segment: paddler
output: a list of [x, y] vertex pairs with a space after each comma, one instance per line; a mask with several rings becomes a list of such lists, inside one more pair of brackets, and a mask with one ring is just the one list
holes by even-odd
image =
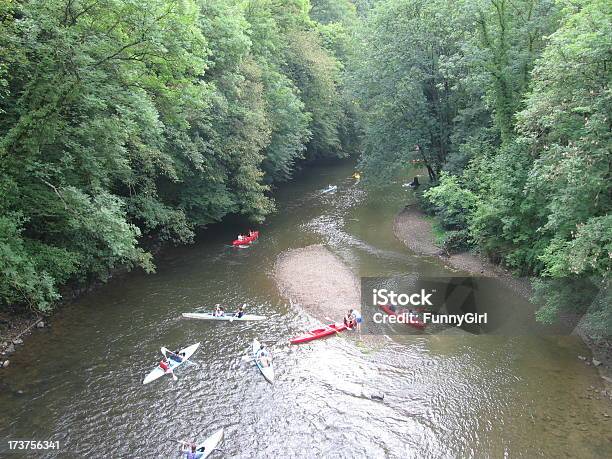
[[169, 362], [166, 356], [165, 355], [161, 361], [160, 360], [159, 366], [164, 372], [165, 374], [172, 373], [172, 369], [170, 367]]
[[242, 318], [244, 316], [245, 312], [246, 303], [244, 303], [244, 304], [240, 306], [238, 310], [234, 315], [234, 316], [238, 318]]
[[198, 450], [195, 443], [191, 442], [183, 441], [180, 446], [179, 451], [185, 454], [185, 459], [199, 459], [203, 456], [205, 448], [201, 446]]
[[169, 358], [179, 363], [180, 363], [183, 361], [185, 354], [183, 351], [182, 353], [178, 350], [174, 352], [170, 351], [168, 351], [169, 355]]
[[271, 364], [271, 357], [269, 351], [265, 348], [263, 344], [260, 345], [259, 356], [259, 360], [262, 367], [269, 367]]
[[224, 315], [224, 311], [220, 304], [216, 304], [215, 307], [213, 314], [214, 317], [219, 317]]

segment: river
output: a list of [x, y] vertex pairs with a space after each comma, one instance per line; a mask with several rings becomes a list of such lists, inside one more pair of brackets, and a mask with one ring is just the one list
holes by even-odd
[[[318, 458], [322, 457], [611, 457], [612, 425], [603, 415], [607, 402], [598, 401], [592, 389], [601, 387], [596, 371], [576, 358], [589, 353], [575, 337], [414, 336], [397, 338], [375, 348], [357, 344], [349, 337], [336, 337], [302, 346], [289, 346], [286, 340], [316, 323], [280, 297], [270, 275], [276, 256], [287, 249], [323, 242], [361, 276], [413, 273], [425, 276], [449, 274], [437, 259], [414, 255], [393, 237], [392, 220], [411, 194], [396, 183], [383, 190], [366, 192], [351, 179], [352, 162], [314, 167], [275, 193], [279, 211], [260, 226], [261, 240], [247, 250], [227, 246], [239, 229], [222, 223], [201, 234], [196, 245], [167, 249], [157, 258], [158, 272], [152, 275], [136, 272], [118, 278], [61, 309], [53, 318], [51, 328], [35, 332], [11, 359], [11, 366], [0, 373], [0, 439], [5, 452], [8, 439], [59, 440], [61, 449], [44, 453], [45, 457], [177, 457], [175, 438], [203, 438], [221, 426], [225, 428], [224, 457]], [[203, 342], [193, 359], [196, 364], [179, 370], [177, 383], [168, 377], [143, 387], [142, 380], [159, 359], [159, 346], [175, 347]], [[265, 322], [211, 323], [180, 318], [180, 313], [204, 308], [215, 303], [249, 303], [249, 312], [269, 316]], [[253, 337], [266, 341], [274, 352], [277, 382], [270, 386], [251, 364], [242, 360]], [[385, 392], [383, 402], [361, 397], [361, 386]], [[318, 191], [332, 183], [339, 185], [338, 193], [322, 196]]]

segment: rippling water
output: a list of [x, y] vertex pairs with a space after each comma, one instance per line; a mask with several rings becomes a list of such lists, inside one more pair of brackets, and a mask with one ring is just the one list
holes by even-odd
[[[242, 251], [226, 246], [239, 229], [222, 224], [202, 234], [197, 245], [168, 250], [159, 257], [157, 275], [134, 273], [112, 282], [59, 311], [51, 328], [33, 334], [0, 375], [0, 457], [8, 439], [60, 440], [60, 451], [47, 451], [46, 457], [178, 457], [175, 438], [202, 438], [225, 426], [224, 457], [310, 458], [315, 457], [609, 457], [612, 453], [611, 423], [603, 415], [611, 406], [594, 399], [590, 386], [599, 387], [598, 375], [575, 357], [588, 352], [576, 338], [410, 336], [384, 337], [359, 343], [353, 336], [337, 337], [300, 346], [289, 346], [286, 340], [317, 323], [279, 297], [270, 275], [274, 260], [284, 249], [324, 242], [360, 275], [411, 274], [433, 276], [448, 273], [437, 260], [412, 254], [392, 237], [392, 219], [411, 194], [392, 183], [387, 190], [366, 192], [351, 181], [351, 163], [312, 169], [308, 175], [277, 191], [279, 212], [263, 224], [261, 242]], [[159, 346], [176, 347], [202, 341], [192, 364], [178, 370], [178, 382], [166, 378], [143, 387], [142, 379], [160, 359]], [[266, 322], [207, 323], [179, 318], [181, 313], [217, 303], [250, 303], [249, 312], [269, 316]], [[242, 359], [255, 336], [273, 348], [277, 382], [270, 386], [252, 365]], [[337, 193], [322, 196], [317, 191], [332, 183], [340, 185]], [[384, 392], [383, 401], [372, 400], [363, 394]]]

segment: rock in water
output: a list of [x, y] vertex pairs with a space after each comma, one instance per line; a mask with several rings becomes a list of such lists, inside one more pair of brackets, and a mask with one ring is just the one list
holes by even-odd
[[6, 349], [5, 353], [7, 354], [11, 354], [15, 352], [15, 347], [13, 343], [10, 343]]
[[36, 326], [38, 328], [44, 328], [45, 326], [45, 325], [44, 321], [39, 321]]
[[596, 367], [600, 366], [601, 364], [602, 366], [602, 362], [595, 359], [592, 359], [592, 364]]
[[13, 340], [13, 344], [17, 345], [21, 345], [23, 344], [23, 340], [19, 338], [17, 338]]
[[9, 366], [10, 362], [9, 360], [5, 360], [4, 362], [0, 362], [0, 367], [3, 368], [7, 368]]

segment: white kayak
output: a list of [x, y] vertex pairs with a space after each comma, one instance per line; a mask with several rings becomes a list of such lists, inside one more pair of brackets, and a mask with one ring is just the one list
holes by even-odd
[[256, 321], [265, 320], [266, 316], [262, 316], [250, 314], [245, 314], [240, 318], [233, 315], [233, 313], [229, 313], [222, 316], [214, 316], [213, 313], [182, 313], [183, 318], [187, 318], [204, 320], [223, 321]]
[[270, 356], [270, 362], [269, 366], [263, 366], [261, 360], [261, 345], [257, 339], [254, 339], [252, 345], [253, 358], [257, 366], [266, 380], [271, 383], [275, 382], [274, 381], [274, 370], [271, 358], [271, 354], [267, 351]]
[[[197, 445], [196, 450], [196, 454], [197, 459], [204, 459], [208, 457], [219, 445], [223, 441], [224, 433], [224, 429], [220, 429], [207, 438], [203, 443]], [[184, 453], [184, 457], [186, 457], [188, 453]]]
[[[200, 345], [200, 343], [198, 342], [179, 351], [180, 355], [184, 353], [184, 357], [182, 361], [178, 362], [169, 358], [168, 358], [170, 369], [173, 371], [178, 367], [187, 361], [193, 355]], [[166, 374], [164, 370], [158, 366], [148, 374], [143, 381], [143, 384], [147, 384], [153, 381], [158, 379]], [[162, 347], [161, 351], [164, 356], [166, 356], [168, 349]]]
[[324, 194], [336, 191], [338, 187], [334, 185], [330, 185], [329, 187], [321, 191], [322, 194]]

